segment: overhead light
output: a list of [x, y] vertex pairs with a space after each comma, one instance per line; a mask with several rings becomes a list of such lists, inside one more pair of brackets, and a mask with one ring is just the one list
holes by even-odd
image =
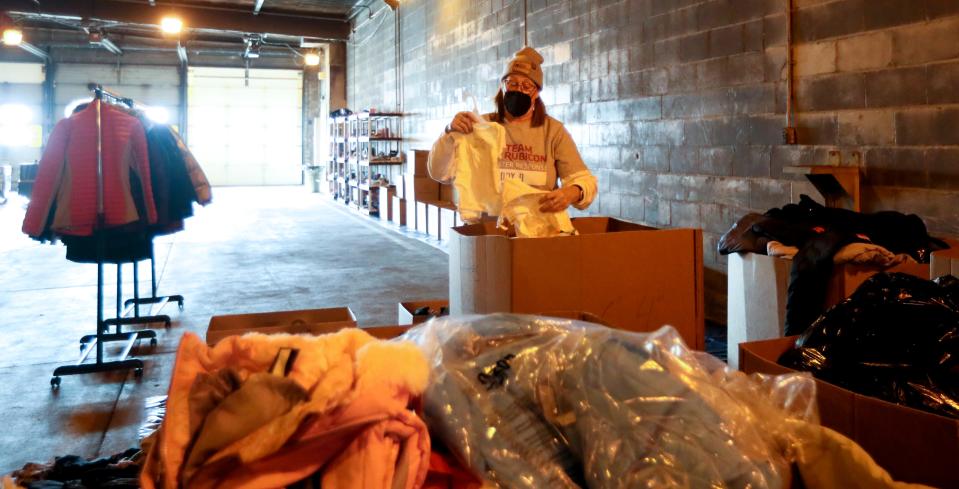
[[164, 33], [171, 34], [176, 34], [180, 33], [183, 27], [183, 23], [181, 19], [174, 17], [165, 17], [161, 19], [161, 29]]
[[394, 11], [398, 9], [400, 3], [399, 0], [384, 0], [385, 3]]
[[3, 31], [3, 44], [9, 46], [19, 46], [23, 40], [23, 34], [21, 30], [14, 28], [8, 28]]
[[161, 124], [168, 124], [170, 117], [169, 111], [165, 108], [161, 107], [144, 107], [143, 110], [147, 118], [148, 118], [154, 122]]
[[321, 60], [319, 54], [315, 52], [309, 52], [304, 55], [304, 64], [307, 66], [318, 66]]

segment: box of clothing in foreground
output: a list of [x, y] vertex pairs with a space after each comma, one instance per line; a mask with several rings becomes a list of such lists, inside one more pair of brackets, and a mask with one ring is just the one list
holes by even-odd
[[546, 311], [573, 310], [591, 313], [613, 327], [634, 331], [653, 331], [664, 325], [672, 325], [691, 347], [702, 350], [704, 346], [702, 231], [697, 229], [660, 230], [607, 217], [585, 217], [572, 219], [577, 235], [540, 238], [514, 238], [490, 221], [453, 228], [449, 247], [450, 309], [453, 315], [496, 312], [539, 313]]
[[811, 372], [816, 378], [818, 403], [822, 424], [853, 439], [897, 479], [943, 487], [959, 487], [959, 387], [959, 279], [949, 276], [932, 281], [901, 273], [880, 273], [867, 280], [852, 296], [825, 313], [802, 335], [740, 344], [740, 368], [747, 373], [782, 374], [799, 370]]

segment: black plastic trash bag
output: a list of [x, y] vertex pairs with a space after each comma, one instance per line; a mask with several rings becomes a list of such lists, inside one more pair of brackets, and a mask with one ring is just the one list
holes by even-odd
[[799, 370], [812, 372], [815, 377], [859, 393], [942, 415], [959, 418], [959, 279], [949, 276], [932, 281], [900, 273], [879, 273], [863, 283], [854, 294], [822, 315], [797, 340], [795, 349], [785, 352], [779, 360], [782, 365]]

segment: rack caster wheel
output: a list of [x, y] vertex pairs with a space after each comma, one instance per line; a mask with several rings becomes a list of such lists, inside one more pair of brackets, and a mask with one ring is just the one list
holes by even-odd
[[60, 387], [61, 382], [61, 378], [59, 376], [55, 376], [50, 379], [51, 388], [56, 389]]
[[141, 368], [136, 368], [134, 371], [134, 375], [136, 379], [141, 379], [143, 375], [143, 369]]
[[150, 346], [155, 348], [157, 346], [158, 342], [156, 338], [151, 338], [150, 341]]
[[180, 311], [183, 311], [184, 309], [184, 303], [185, 302], [182, 301], [178, 302], [178, 307]]
[[166, 329], [170, 329], [172, 324], [170, 321], [165, 321], [164, 324], [164, 328]]

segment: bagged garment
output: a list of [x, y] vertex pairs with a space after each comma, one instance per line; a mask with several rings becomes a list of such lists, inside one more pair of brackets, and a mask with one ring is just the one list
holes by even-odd
[[509, 179], [504, 182], [502, 197], [503, 207], [498, 223], [501, 228], [506, 229], [506, 221], [515, 227], [516, 236], [521, 238], [542, 237], [552, 237], [562, 235], [575, 235], [576, 231], [566, 210], [555, 212], [544, 212], [540, 210], [540, 199], [548, 192], [534, 188], [518, 180]]
[[796, 348], [785, 352], [778, 361], [786, 367], [813, 373], [816, 377], [855, 392], [942, 415], [959, 418], [959, 279], [949, 276], [932, 281], [901, 273], [879, 273], [864, 282], [851, 296], [822, 315], [796, 342]]
[[166, 405], [166, 415], [162, 425], [149, 442], [150, 449], [140, 480], [143, 488], [282, 488], [318, 473], [324, 488], [419, 488], [425, 481], [430, 455], [429, 437], [424, 422], [408, 408], [411, 400], [425, 389], [428, 368], [421, 353], [409, 343], [379, 341], [358, 328], [347, 328], [336, 333], [319, 336], [249, 334], [229, 337], [209, 348], [197, 335], [185, 334], [178, 349]]
[[791, 477], [789, 447], [795, 441], [786, 419], [817, 420], [813, 379], [802, 374], [756, 379], [728, 369], [714, 357], [688, 350], [677, 333], [669, 326], [650, 334], [631, 333], [582, 322], [528, 316], [498, 315], [433, 320], [408, 331], [403, 338], [416, 342], [431, 361], [431, 382], [423, 397], [424, 416], [434, 437], [443, 442], [470, 470], [501, 487], [598, 488], [662, 487], [745, 488], [785, 488]]

